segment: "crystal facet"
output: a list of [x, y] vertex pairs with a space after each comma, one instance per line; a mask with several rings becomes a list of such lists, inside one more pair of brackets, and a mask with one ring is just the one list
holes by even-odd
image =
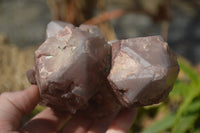
[[153, 104], [158, 103], [166, 98], [172, 87], [175, 81], [178, 74], [179, 68], [177, 63], [176, 58], [172, 52], [170, 52], [169, 48], [166, 42], [159, 36], [152, 36], [148, 37], [144, 37], [122, 40], [121, 40], [111, 44], [112, 46], [112, 67], [108, 79], [113, 89], [113, 91], [122, 105], [127, 107], [132, 106], [141, 106]]

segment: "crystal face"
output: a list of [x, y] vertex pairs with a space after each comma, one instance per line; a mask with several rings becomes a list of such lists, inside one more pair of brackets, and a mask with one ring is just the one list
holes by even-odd
[[[100, 34], [96, 26], [92, 26], [82, 25], [79, 27], [75, 27], [69, 24], [64, 24], [65, 27], [61, 29], [60, 23], [51, 22], [48, 26], [47, 31], [51, 33], [55, 30], [55, 35], [49, 34], [47, 39], [35, 52], [35, 66], [27, 73], [30, 82], [39, 86], [40, 91], [41, 103], [48, 106], [62, 110], [66, 110], [75, 113], [78, 109], [88, 107], [88, 102], [100, 89], [100, 87], [105, 87], [100, 90], [105, 90], [103, 89], [111, 86], [105, 85], [107, 81], [106, 76], [109, 74], [104, 72], [104, 71], [108, 65], [108, 54], [110, 54], [110, 46], [104, 39]], [[53, 28], [51, 26], [57, 26]]]
[[163, 100], [167, 97], [169, 92], [172, 88], [174, 82], [175, 82], [179, 69], [176, 58], [172, 52], [170, 52], [169, 48], [166, 42], [159, 36], [151, 36], [149, 37], [144, 37], [122, 40], [121, 40], [111, 44], [112, 46], [112, 67], [108, 79], [112, 87], [114, 92], [121, 104], [127, 107], [132, 106], [140, 106], [153, 104], [158, 103]]

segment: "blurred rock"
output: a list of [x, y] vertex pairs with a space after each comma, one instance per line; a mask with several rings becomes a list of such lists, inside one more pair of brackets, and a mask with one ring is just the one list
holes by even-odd
[[171, 16], [172, 14], [172, 19], [170, 23], [169, 31], [168, 36], [168, 40], [169, 44], [174, 51], [179, 54], [185, 57], [191, 61], [192, 63], [196, 64], [199, 62], [200, 62], [200, 31], [200, 4], [195, 3], [195, 1], [179, 2], [175, 1], [171, 9], [172, 11]]
[[112, 23], [114, 26], [118, 39], [128, 38], [145, 36], [156, 35], [160, 34], [160, 26], [154, 23], [152, 19], [148, 16], [144, 14], [127, 14], [117, 19], [112, 21]]
[[12, 43], [19, 45], [17, 46], [23, 46], [33, 44], [31, 45], [39, 44], [44, 41], [45, 37], [45, 28], [47, 24], [51, 19], [51, 13], [45, 1], [46, 0], [1, 0], [0, 3], [0, 34], [3, 33], [7, 35], [11, 44]]

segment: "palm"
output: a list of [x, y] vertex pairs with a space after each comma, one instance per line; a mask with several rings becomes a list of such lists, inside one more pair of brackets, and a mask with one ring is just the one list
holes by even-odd
[[[113, 133], [121, 131], [122, 133], [126, 133], [130, 127], [133, 121], [136, 114], [136, 113], [135, 109], [128, 109], [121, 112], [117, 114], [118, 113], [99, 119], [95, 119], [95, 120], [88, 117], [83, 114], [79, 113], [74, 116], [66, 123], [66, 120], [70, 117], [67, 115], [64, 116], [60, 114], [55, 114], [52, 110], [48, 108], [36, 116], [22, 128], [22, 131], [40, 132], [44, 133], [57, 132], [60, 130], [61, 133], [105, 133], [105, 132], [109, 133]], [[60, 129], [62, 126], [62, 132]], [[64, 123], [66, 125], [63, 127]]]
[[[92, 119], [88, 117], [83, 114], [79, 113], [73, 116], [71, 116], [68, 114], [57, 114], [53, 112], [50, 108], [48, 108], [38, 114], [32, 119], [28, 122], [20, 129], [19, 128], [20, 122], [23, 116], [31, 112], [39, 101], [39, 91], [37, 86], [32, 85], [32, 86], [25, 90], [24, 91], [8, 93], [4, 93], [0, 95], [0, 129], [1, 133], [14, 132], [18, 132], [18, 131], [26, 133], [57, 133], [55, 132], [64, 133], [105, 133], [103, 132], [110, 133], [127, 133], [136, 115], [136, 111], [134, 108], [125, 110], [115, 114], [110, 115], [106, 117], [99, 119]], [[69, 121], [68, 119], [71, 117]]]

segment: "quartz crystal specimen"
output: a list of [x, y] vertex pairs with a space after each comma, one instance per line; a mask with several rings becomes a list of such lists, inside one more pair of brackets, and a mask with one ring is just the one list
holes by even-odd
[[[107, 91], [111, 91], [111, 89], [108, 82], [106, 78], [109, 71], [106, 71], [108, 64], [110, 64], [108, 61], [108, 57], [110, 53], [110, 46], [100, 34], [96, 26], [92, 26], [82, 25], [79, 27], [75, 27], [70, 24], [63, 24], [59, 26], [60, 23], [57, 23], [56, 28], [54, 23], [50, 23], [47, 29], [47, 40], [36, 50], [35, 55], [35, 66], [30, 70], [27, 73], [29, 81], [33, 84], [37, 84], [40, 90], [41, 104], [52, 107], [56, 110], [63, 111], [68, 111], [74, 114], [77, 110], [86, 108], [89, 106], [97, 106], [92, 104], [103, 104], [98, 107], [105, 107], [109, 105], [107, 108], [107, 112], [110, 111], [115, 110], [120, 106], [115, 102], [118, 100], [113, 100], [114, 98], [113, 94]], [[93, 96], [98, 94], [101, 100], [101, 101]], [[106, 99], [109, 101], [109, 104], [103, 105]], [[54, 34], [51, 30], [55, 30], [56, 34]], [[63, 29], [62, 26], [66, 26]], [[54, 28], [51, 27], [52, 24]], [[49, 32], [52, 34], [48, 34]], [[111, 99], [112, 103], [109, 99]]]
[[179, 71], [179, 67], [177, 63], [176, 57], [174, 55], [169, 49], [168, 45], [163, 40], [160, 36], [151, 36], [149, 37], [142, 37], [130, 39], [122, 40], [112, 43], [112, 68], [108, 77], [110, 83], [117, 98], [123, 106], [127, 107], [134, 106], [141, 106], [154, 104], [163, 101], [168, 95], [171, 90], [176, 79]]
[[102, 36], [96, 26], [82, 25], [78, 27], [75, 27], [71, 24], [58, 21], [51, 21], [47, 27], [47, 39], [35, 52], [35, 65], [27, 72], [27, 76], [30, 83], [38, 85], [40, 92], [40, 103], [43, 105], [48, 106], [57, 111], [74, 113], [80, 111], [95, 117], [105, 116], [124, 108], [128, 107], [149, 105], [161, 102], [165, 99], [172, 88], [178, 74], [179, 68], [174, 54], [170, 51], [166, 42], [164, 42], [160, 36], [155, 36], [136, 38], [117, 41], [108, 44]]

